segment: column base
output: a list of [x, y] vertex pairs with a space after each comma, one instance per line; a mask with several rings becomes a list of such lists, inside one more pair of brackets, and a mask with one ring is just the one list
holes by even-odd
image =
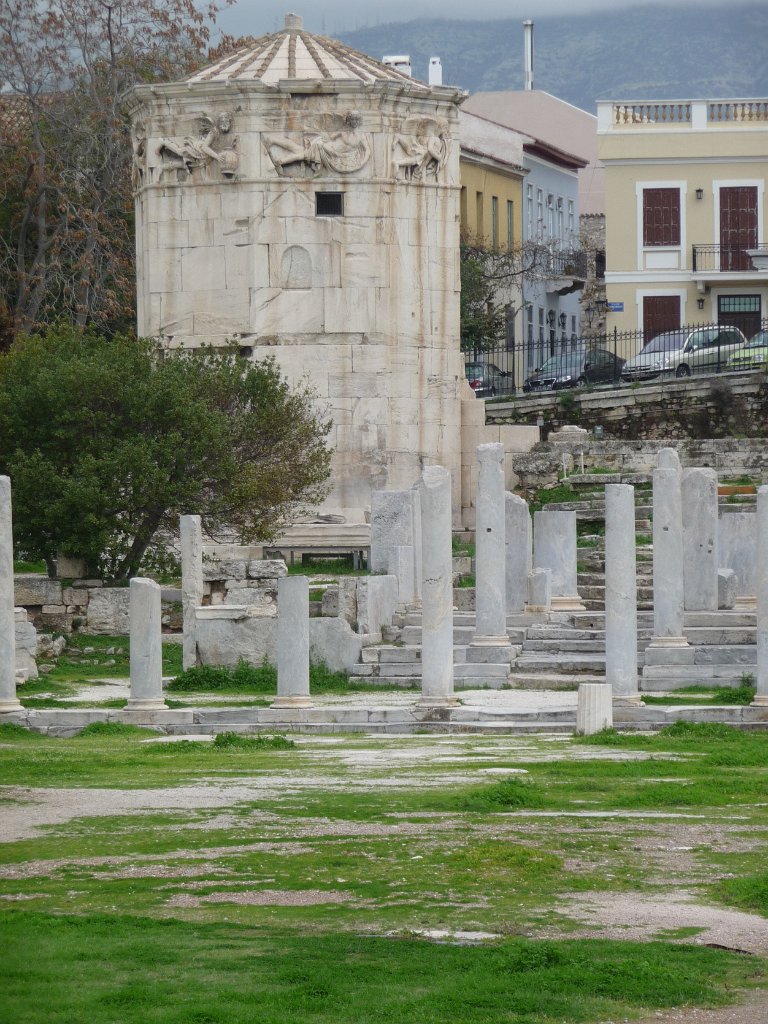
[[508, 635], [496, 637], [482, 637], [474, 638], [466, 648], [466, 664], [498, 664], [511, 665], [521, 650], [520, 646], [511, 645]]
[[0, 700], [0, 714], [24, 711], [24, 708], [18, 699], [11, 699], [7, 700]]
[[666, 666], [677, 665], [690, 666], [694, 664], [695, 658], [695, 650], [684, 637], [682, 638], [671, 638], [673, 643], [656, 643], [654, 638], [644, 651], [643, 666]]
[[284, 710], [310, 708], [314, 706], [310, 696], [296, 696], [294, 697], [286, 696], [284, 697], [277, 697], [275, 701], [270, 705], [270, 709]]
[[168, 710], [168, 705], [161, 699], [140, 699], [129, 699], [124, 709], [126, 711], [137, 711], [142, 712], [147, 711]]
[[476, 647], [505, 647], [510, 646], [511, 642], [507, 633], [495, 635], [485, 635], [477, 634], [472, 639], [469, 646]]
[[750, 705], [750, 706], [755, 707], [763, 707], [768, 708], [768, 694], [757, 694], [754, 698]]
[[418, 703], [418, 707], [423, 708], [451, 708], [461, 706], [459, 700], [453, 695], [441, 697], [439, 696], [420, 696]]

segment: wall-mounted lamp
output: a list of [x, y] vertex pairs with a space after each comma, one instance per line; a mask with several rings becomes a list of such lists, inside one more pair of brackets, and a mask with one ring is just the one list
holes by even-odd
[[561, 312], [559, 316], [559, 322], [560, 328], [564, 330], [567, 322], [567, 317], [565, 312]]
[[556, 316], [554, 310], [549, 310], [547, 317], [548, 323], [552, 326], [554, 325]]
[[695, 191], [696, 199], [699, 201], [703, 200], [704, 192], [703, 188], [697, 188]]
[[697, 301], [697, 305], [699, 310], [703, 310], [705, 306], [705, 299], [703, 298], [698, 298]]
[[607, 303], [605, 299], [598, 298], [591, 302], [583, 309], [587, 320], [588, 327], [591, 328], [595, 319], [604, 315], [607, 311]]

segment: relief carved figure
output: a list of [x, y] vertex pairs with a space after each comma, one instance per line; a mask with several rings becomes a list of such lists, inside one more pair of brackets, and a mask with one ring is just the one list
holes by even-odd
[[162, 161], [161, 171], [181, 171], [191, 176], [196, 170], [205, 173], [212, 165], [217, 165], [223, 177], [232, 178], [238, 166], [239, 157], [236, 151], [238, 141], [237, 137], [227, 138], [232, 128], [232, 119], [230, 114], [224, 113], [218, 116], [215, 121], [207, 115], [202, 115], [198, 122], [198, 134], [196, 138], [187, 136], [182, 139], [162, 138], [157, 147], [157, 154]]
[[132, 126], [131, 137], [132, 151], [131, 182], [133, 191], [137, 192], [144, 185], [146, 174], [147, 140], [145, 127], [143, 121], [138, 121]]
[[448, 124], [444, 119], [423, 118], [407, 120], [403, 126], [404, 132], [395, 136], [393, 143], [394, 159], [394, 177], [407, 181], [423, 181], [432, 176], [437, 182], [439, 174], [446, 162], [449, 147]]
[[305, 163], [316, 177], [324, 171], [335, 173], [351, 173], [361, 169], [371, 156], [371, 147], [368, 136], [358, 131], [363, 119], [357, 111], [349, 111], [344, 117], [344, 129], [334, 133], [321, 133], [305, 129], [301, 142], [283, 135], [265, 135], [264, 141], [267, 152], [277, 172], [282, 175], [286, 165]]

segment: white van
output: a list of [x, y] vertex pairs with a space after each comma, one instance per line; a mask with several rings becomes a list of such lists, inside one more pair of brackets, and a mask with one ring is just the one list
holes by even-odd
[[718, 372], [725, 369], [729, 357], [747, 341], [741, 331], [734, 327], [711, 325], [694, 328], [684, 328], [659, 334], [650, 341], [639, 354], [626, 362], [621, 371], [621, 379], [626, 383], [651, 379], [662, 375], [673, 374], [679, 378], [687, 377], [696, 372]]

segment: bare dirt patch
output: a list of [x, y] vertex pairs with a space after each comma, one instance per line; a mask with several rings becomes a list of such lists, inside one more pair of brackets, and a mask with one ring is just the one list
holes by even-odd
[[167, 901], [166, 906], [176, 908], [195, 908], [205, 904], [234, 904], [252, 906], [308, 906], [332, 903], [352, 903], [361, 906], [370, 902], [361, 900], [352, 893], [338, 890], [302, 890], [298, 891], [265, 889], [257, 891], [251, 890], [244, 892], [221, 892], [211, 893], [201, 896], [194, 896], [185, 893], [175, 895]]
[[756, 991], [748, 994], [738, 1005], [714, 1009], [688, 1008], [657, 1012], [636, 1022], [636, 1024], [764, 1024], [768, 1019], [768, 992]]
[[[586, 926], [567, 932], [569, 936], [642, 941], [657, 939], [660, 933], [674, 941], [674, 933], [680, 929], [702, 929], [696, 936], [681, 937], [680, 941], [719, 946], [739, 951], [763, 956], [768, 955], [768, 919], [744, 912], [700, 903], [692, 892], [677, 889], [660, 897], [637, 893], [621, 893], [571, 894], [564, 896], [559, 909], [561, 914]], [[543, 930], [550, 937], [560, 930], [549, 927]]]

